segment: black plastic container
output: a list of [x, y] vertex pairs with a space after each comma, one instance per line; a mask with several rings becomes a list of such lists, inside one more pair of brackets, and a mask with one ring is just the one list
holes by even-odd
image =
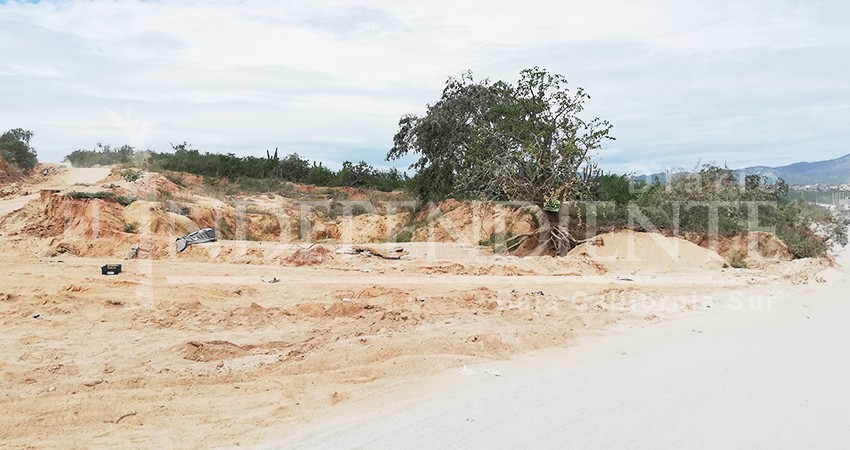
[[106, 264], [101, 267], [102, 275], [116, 275], [121, 273], [122, 269], [122, 264]]

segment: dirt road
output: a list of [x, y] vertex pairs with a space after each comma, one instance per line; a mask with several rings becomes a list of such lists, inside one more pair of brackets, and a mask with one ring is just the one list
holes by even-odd
[[38, 194], [32, 194], [24, 196], [8, 199], [0, 199], [0, 216], [3, 216], [24, 207], [29, 201], [38, 197]]
[[[75, 184], [91, 184], [96, 183], [109, 175], [112, 167], [99, 167], [95, 168], [71, 168], [65, 169], [60, 173], [46, 180], [33, 185], [27, 186], [27, 192], [33, 192], [42, 189], [69, 189]], [[0, 217], [22, 208], [30, 201], [38, 197], [38, 192], [13, 198], [0, 199]]]
[[625, 329], [585, 342], [576, 348], [549, 351], [504, 362], [496, 362], [448, 372], [355, 405], [339, 415], [259, 448], [671, 448], [838, 448], [850, 440], [850, 412], [846, 407], [850, 402], [850, 357], [846, 356], [850, 334], [846, 325], [850, 307], [845, 294], [850, 288], [850, 255], [845, 251], [839, 262], [844, 266], [824, 272], [820, 282], [789, 288], [764, 288], [758, 294], [769, 301], [756, 308], [731, 302], [713, 311], [634, 331]]
[[106, 167], [84, 168], [70, 168], [65, 172], [61, 174], [59, 178], [60, 182], [58, 188], [66, 188], [78, 183], [81, 184], [90, 184], [95, 183], [107, 177], [112, 169], [112, 167], [108, 166]]

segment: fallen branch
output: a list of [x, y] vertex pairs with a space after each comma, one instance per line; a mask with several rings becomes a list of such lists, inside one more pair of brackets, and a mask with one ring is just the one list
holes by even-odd
[[133, 411], [133, 412], [125, 414], [118, 418], [115, 422], [117, 424], [123, 419], [127, 417], [134, 416], [138, 413], [135, 411]]
[[359, 254], [363, 254], [369, 256], [374, 256], [389, 260], [400, 260], [404, 256], [408, 254], [404, 252], [389, 253], [380, 250], [369, 247], [364, 247], [356, 246], [351, 249], [352, 253]]
[[[512, 251], [524, 242], [528, 238], [534, 235], [534, 231], [529, 233], [526, 233], [515, 236], [509, 238], [505, 240], [506, 246], [506, 251]], [[510, 242], [516, 240], [513, 244], [507, 244]]]

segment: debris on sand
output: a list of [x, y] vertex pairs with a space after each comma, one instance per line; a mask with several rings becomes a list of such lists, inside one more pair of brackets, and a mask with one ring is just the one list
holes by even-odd
[[288, 257], [287, 262], [296, 266], [309, 266], [322, 264], [327, 261], [333, 258], [332, 254], [326, 247], [320, 246], [311, 246], [307, 248], [301, 248]]
[[344, 253], [349, 254], [359, 254], [367, 256], [372, 256], [390, 260], [399, 260], [408, 254], [401, 247], [397, 247], [388, 251], [383, 251], [372, 247], [358, 246], [354, 246], [340, 250]]
[[119, 275], [122, 271], [122, 264], [106, 264], [101, 267], [101, 271], [102, 275]]
[[214, 229], [210, 228], [203, 228], [203, 229], [193, 232], [185, 236], [176, 239], [176, 248], [178, 253], [183, 251], [190, 245], [203, 243], [216, 242], [217, 238]]
[[133, 246], [128, 252], [124, 259], [127, 260], [134, 259], [138, 256], [139, 246]]
[[121, 416], [117, 419], [116, 418], [115, 424], [117, 424], [122, 420], [125, 418], [138, 415], [137, 414], [136, 410], [132, 412], [128, 413]]

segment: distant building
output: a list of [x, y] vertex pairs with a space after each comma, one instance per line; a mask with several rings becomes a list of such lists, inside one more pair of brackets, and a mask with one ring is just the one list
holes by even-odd
[[846, 218], [850, 219], [850, 196], [847, 192], [843, 192], [838, 195], [842, 196], [836, 200], [836, 207], [838, 215], [842, 216]]

